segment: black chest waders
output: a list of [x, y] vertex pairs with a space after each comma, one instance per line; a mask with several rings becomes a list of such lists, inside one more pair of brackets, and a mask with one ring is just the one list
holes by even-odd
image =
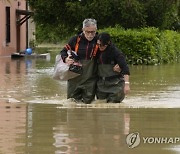
[[73, 98], [77, 101], [82, 101], [87, 104], [92, 102], [94, 100], [95, 96], [96, 85], [97, 79], [97, 65], [94, 60], [94, 59], [90, 60], [83, 60], [81, 61], [83, 68], [82, 74], [79, 76], [70, 80], [68, 80], [68, 87], [67, 98]]
[[124, 91], [124, 87], [125, 85], [124, 80], [120, 75], [118, 72], [114, 72], [113, 69], [114, 65], [108, 64], [99, 64], [98, 67], [98, 75], [99, 77], [97, 83], [97, 92], [96, 94], [98, 99], [106, 99], [108, 103], [109, 102], [116, 103], [120, 103], [124, 98], [125, 96]]

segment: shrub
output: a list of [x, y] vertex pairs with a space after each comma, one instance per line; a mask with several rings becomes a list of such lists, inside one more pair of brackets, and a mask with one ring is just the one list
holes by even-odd
[[177, 32], [168, 30], [164, 31], [160, 31], [159, 29], [151, 27], [152, 28], [132, 29], [128, 29], [126, 30], [118, 26], [112, 28], [111, 27], [99, 30], [101, 31], [105, 31], [109, 33], [110, 33], [113, 43], [115, 43], [117, 47], [125, 53], [127, 57], [127, 62], [134, 65], [137, 64], [150, 64], [167, 63], [171, 62], [178, 61], [180, 53], [180, 44], [177, 42], [180, 42], [180, 36]]

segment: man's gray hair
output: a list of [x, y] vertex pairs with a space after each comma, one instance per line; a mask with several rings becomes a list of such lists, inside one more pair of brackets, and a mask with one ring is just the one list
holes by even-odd
[[92, 25], [96, 27], [97, 29], [97, 21], [95, 19], [89, 18], [90, 19], [85, 19], [83, 22], [83, 28], [88, 27]]

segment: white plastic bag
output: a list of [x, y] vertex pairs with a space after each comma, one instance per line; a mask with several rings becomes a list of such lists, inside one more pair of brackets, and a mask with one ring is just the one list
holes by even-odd
[[69, 71], [69, 65], [63, 62], [62, 57], [61, 59], [61, 55], [57, 55], [56, 57], [54, 71], [53, 75], [53, 79], [59, 80], [63, 80], [66, 81], [70, 79], [74, 78], [80, 75], [80, 74], [75, 73], [71, 71]]

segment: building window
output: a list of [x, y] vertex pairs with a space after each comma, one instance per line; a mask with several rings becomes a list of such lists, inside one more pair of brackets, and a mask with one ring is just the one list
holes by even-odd
[[6, 7], [6, 43], [9, 43], [11, 41], [10, 32], [10, 7]]

